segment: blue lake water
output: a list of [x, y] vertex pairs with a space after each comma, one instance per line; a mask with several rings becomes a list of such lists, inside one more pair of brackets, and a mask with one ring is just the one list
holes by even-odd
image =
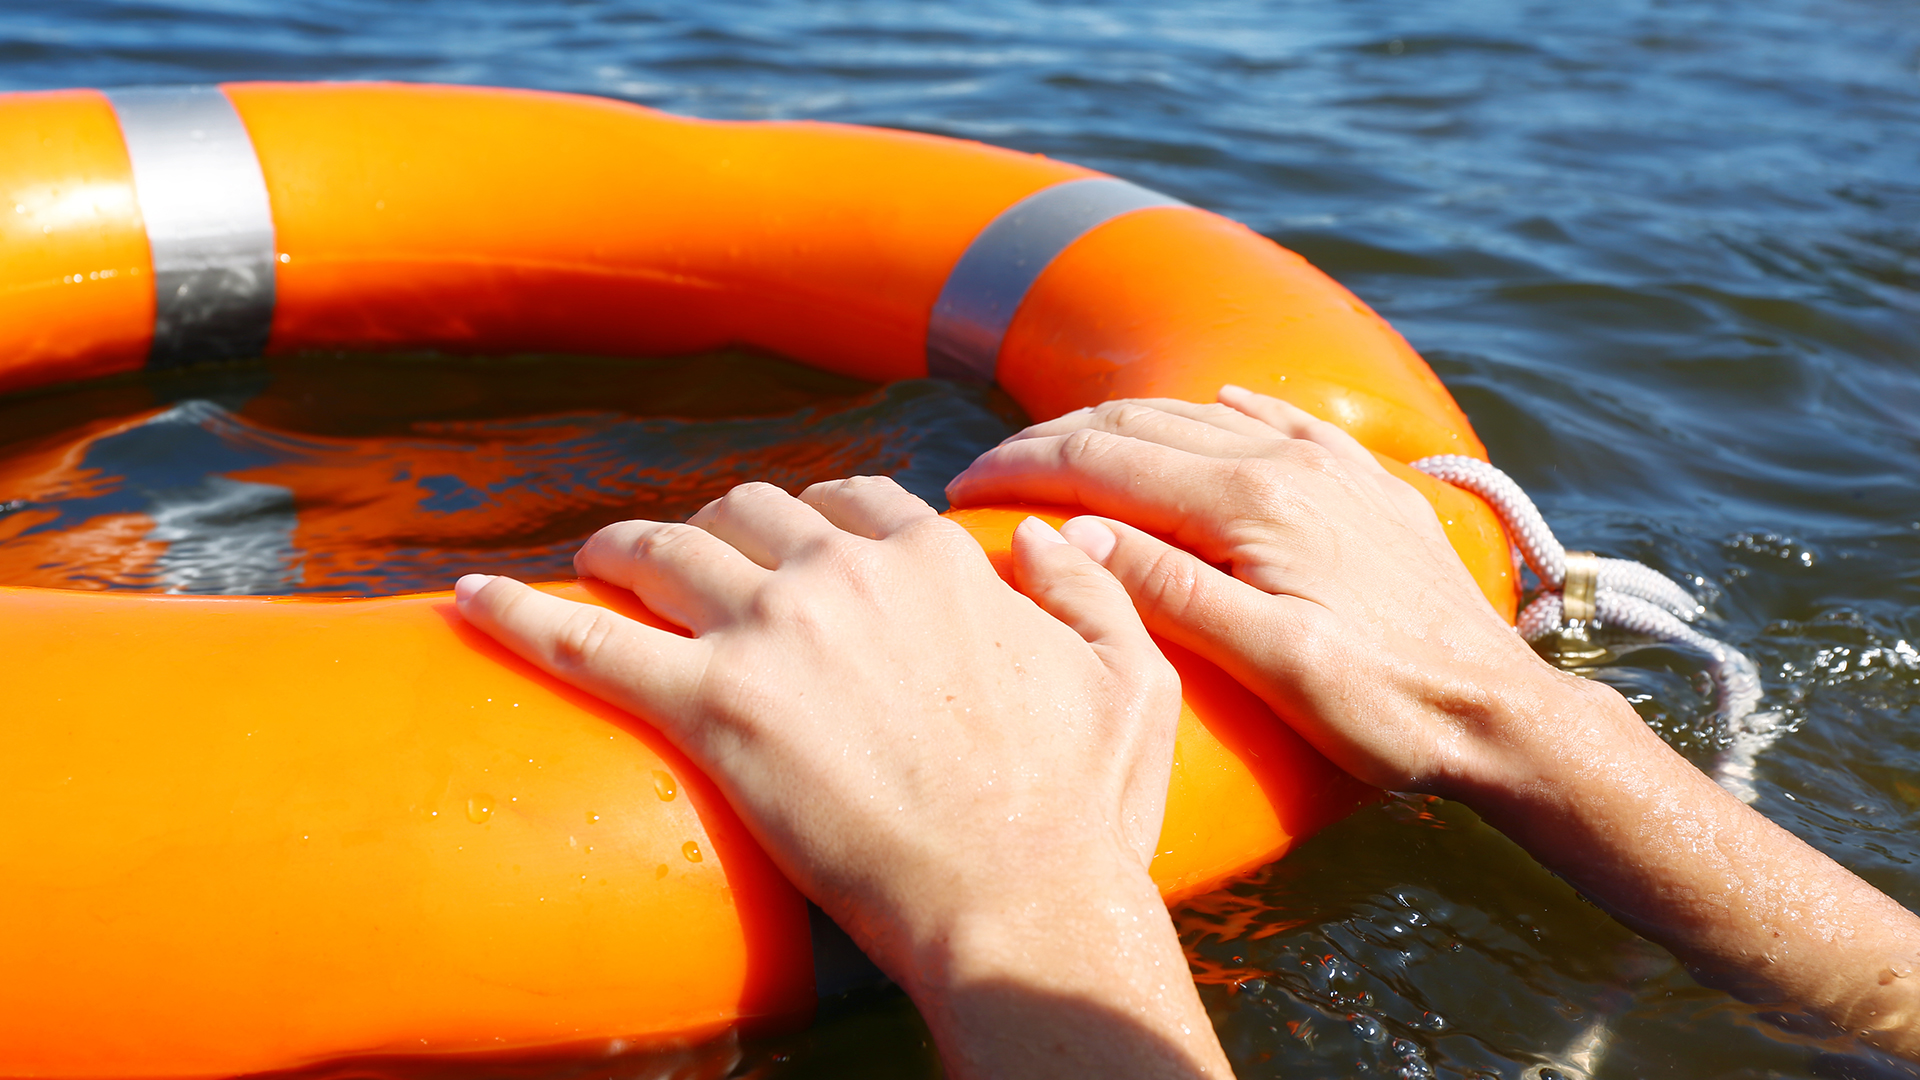
[[[381, 78], [491, 84], [603, 94], [706, 118], [822, 118], [935, 132], [1045, 153], [1109, 171], [1235, 218], [1307, 256], [1376, 307], [1434, 364], [1502, 465], [1527, 488], [1568, 545], [1641, 560], [1704, 585], [1716, 632], [1753, 656], [1790, 731], [1760, 762], [1758, 808], [1911, 906], [1920, 902], [1920, 459], [1920, 8], [1901, 0], [1542, 3], [1048, 3], [708, 3], [65, 0], [0, 6], [0, 89], [273, 79]], [[1459, 807], [1405, 798], [1361, 813], [1265, 872], [1182, 909], [1179, 919], [1215, 1020], [1243, 1077], [1798, 1077], [1871, 1075], [1831, 1055], [1845, 1048], [1784, 1032], [1729, 996], [1700, 988], [1666, 955], [1619, 928]], [[261, 445], [323, 463], [353, 440], [400, 437], [283, 407], [298, 370], [199, 374], [121, 395], [63, 397], [70, 421], [165, 405], [182, 448], [213, 475]], [[740, 440], [775, 440], [803, 407], [872, 437], [868, 458], [933, 488], [1003, 421], [993, 402], [924, 385], [819, 404], [831, 386], [772, 401]], [[851, 1003], [808, 1035], [745, 1047], [737, 1069], [757, 1076], [927, 1076], [936, 1070], [911, 1009], [887, 996]], [[1699, 756], [1715, 745], [1694, 656], [1651, 647], [1621, 652], [1602, 670], [1670, 740]], [[604, 449], [662, 446], [662, 429], [615, 417], [553, 435]], [[0, 425], [50, 424], [46, 398], [31, 408], [0, 401]], [[434, 423], [507, 423], [512, 403], [440, 416]], [[255, 565], [259, 588], [301, 586], [272, 559]], [[514, 540], [558, 557], [576, 531]], [[188, 562], [159, 584], [213, 585]], [[426, 538], [420, 565], [453, 566]], [[285, 507], [240, 506], [263, 523]], [[1597, 1016], [1606, 1042], [1583, 1057]]]

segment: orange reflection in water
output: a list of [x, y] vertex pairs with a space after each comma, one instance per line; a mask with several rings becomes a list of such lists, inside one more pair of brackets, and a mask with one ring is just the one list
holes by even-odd
[[153, 588], [155, 560], [166, 551], [166, 543], [149, 539], [155, 522], [141, 513], [109, 512], [59, 524], [70, 515], [42, 504], [88, 503], [116, 490], [118, 479], [86, 464], [86, 451], [95, 441], [136, 427], [161, 410], [146, 407], [129, 416], [95, 417], [68, 430], [19, 440], [0, 459], [0, 510], [10, 511], [0, 516], [0, 583], [64, 589]]
[[156, 562], [167, 550], [166, 542], [151, 540], [154, 521], [142, 514], [107, 514], [91, 518], [72, 528], [37, 533], [23, 538], [7, 536], [13, 526], [34, 526], [60, 516], [51, 512], [31, 511], [0, 520], [0, 583], [62, 589], [98, 590], [117, 587], [150, 590], [156, 588]]
[[370, 596], [445, 587], [462, 572], [485, 571], [534, 578], [571, 577], [571, 554], [597, 527], [626, 518], [680, 520], [740, 482], [760, 480], [796, 491], [817, 480], [862, 473], [889, 474], [936, 503], [944, 480], [1021, 423], [1017, 410], [989, 391], [924, 381], [876, 387], [764, 357], [731, 352], [649, 362], [573, 357], [466, 358], [333, 354], [155, 373], [0, 400], [0, 583], [68, 588]]
[[875, 435], [826, 430], [804, 442], [785, 442], [699, 458], [696, 469], [664, 468], [624, 459], [616, 430], [622, 423], [561, 422], [502, 432], [494, 425], [449, 427], [445, 442], [379, 439], [311, 441], [287, 462], [228, 474], [235, 480], [289, 490], [299, 513], [289, 543], [301, 554], [299, 592], [353, 595], [389, 591], [402, 580], [428, 588], [483, 566], [525, 577], [570, 577], [572, 551], [602, 525], [626, 519], [681, 520], [738, 484], [760, 479], [796, 491], [815, 481], [862, 471], [892, 472], [901, 465]]

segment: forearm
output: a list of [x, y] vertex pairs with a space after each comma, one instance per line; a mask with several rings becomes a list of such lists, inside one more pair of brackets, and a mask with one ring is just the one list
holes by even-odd
[[1794, 1003], [1890, 1050], [1914, 1057], [1920, 1050], [1920, 919], [1726, 792], [1659, 740], [1619, 695], [1595, 683], [1559, 690], [1531, 690], [1515, 695], [1533, 715], [1511, 717], [1509, 729], [1518, 733], [1486, 757], [1490, 781], [1463, 784], [1456, 794], [1541, 861], [1641, 933], [1671, 949], [1704, 978], [1753, 999]]
[[1908, 1056], [1920, 1056], [1920, 926], [1914, 916], [1723, 792], [1659, 741], [1616, 693], [1546, 666], [1494, 612], [1454, 552], [1430, 505], [1351, 437], [1284, 402], [1228, 386], [1218, 407], [1167, 401], [1115, 402], [1057, 417], [986, 453], [949, 486], [954, 505], [1072, 499], [1106, 518], [1075, 517], [1061, 533], [1123, 582], [1150, 629], [1216, 662], [1259, 695], [1327, 757], [1370, 784], [1461, 799], [1619, 916], [1720, 982], [1732, 978], [1803, 1006]]
[[1133, 1078], [1231, 1077], [1231, 1071], [1203, 1009], [1167, 910], [1144, 871], [1063, 875], [1045, 886], [955, 915], [921, 941], [905, 984], [934, 1034], [949, 1073], [957, 1077], [1054, 1077], [1070, 1075]]

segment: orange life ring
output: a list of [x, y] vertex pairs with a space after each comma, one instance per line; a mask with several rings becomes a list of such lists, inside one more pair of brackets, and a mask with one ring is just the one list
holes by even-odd
[[[1483, 503], [1398, 464], [1434, 453], [1485, 453], [1429, 367], [1375, 313], [1300, 258], [1233, 222], [1057, 160], [923, 135], [812, 123], [691, 121], [616, 102], [542, 93], [425, 86], [236, 84], [193, 91], [0, 95], [0, 390], [18, 390], [201, 356], [341, 347], [671, 355], [741, 343], [864, 379], [994, 377], [1036, 419], [1122, 395], [1209, 399], [1224, 381], [1279, 395], [1347, 428], [1434, 501], [1459, 552], [1494, 604], [1511, 619], [1517, 592], [1507, 539]], [[0, 589], [0, 657], [7, 673], [0, 737], [0, 971], [0, 1075], [207, 1076], [269, 1071], [358, 1054], [445, 1054], [694, 1038], [734, 1025], [805, 1017], [815, 997], [806, 908], [702, 777], [645, 725], [537, 674], [459, 623], [445, 594], [352, 601], [195, 597]], [[1260, 864], [1368, 797], [1216, 668], [1177, 654], [1187, 699], [1156, 879], [1173, 899]], [[956, 512], [989, 550], [1004, 552], [1018, 509]], [[632, 611], [632, 598], [577, 582], [549, 589]]]

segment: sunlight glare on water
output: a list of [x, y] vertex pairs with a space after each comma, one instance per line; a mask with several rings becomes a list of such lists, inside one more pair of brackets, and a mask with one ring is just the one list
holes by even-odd
[[[1310, 258], [1379, 310], [1433, 363], [1503, 467], [1531, 493], [1567, 545], [1642, 561], [1700, 587], [1713, 633], [1752, 655], [1789, 733], [1759, 761], [1757, 807], [1910, 906], [1920, 901], [1920, 569], [1920, 17], [1895, 0], [1224, 3], [686, 4], [320, 0], [70, 0], [0, 8], [0, 88], [17, 89], [264, 78], [441, 80], [599, 93], [707, 118], [799, 117], [893, 126], [993, 142], [1098, 167], [1235, 218]], [[295, 366], [220, 369], [0, 403], [0, 578], [72, 587], [341, 593], [439, 587], [468, 567], [562, 577], [572, 545], [611, 513], [682, 515], [740, 478], [792, 483], [846, 469], [902, 470], [926, 494], [1011, 421], [996, 402], [928, 383], [879, 390], [758, 371], [759, 403], [664, 409], [660, 373], [603, 377], [603, 401], [488, 398], [527, 381], [434, 370], [435, 385], [467, 387], [423, 411], [365, 414], [395, 371], [365, 358], [343, 365], [328, 396]], [[1406, 797], [1364, 810], [1262, 872], [1183, 907], [1177, 916], [1211, 1012], [1243, 1077], [1828, 1077], [1876, 1075], [1812, 1033], [1787, 1033], [1612, 922], [1459, 806]], [[744, 1076], [934, 1076], [923, 1027], [897, 995], [850, 1002], [804, 1036], [714, 1050]], [[1663, 737], [1698, 761], [1717, 750], [1694, 655], [1664, 647], [1618, 650], [1593, 674], [1619, 687]], [[49, 454], [85, 443], [94, 472], [52, 475]], [[814, 460], [791, 454], [829, 431]], [[381, 483], [329, 489], [334, 475]]]

